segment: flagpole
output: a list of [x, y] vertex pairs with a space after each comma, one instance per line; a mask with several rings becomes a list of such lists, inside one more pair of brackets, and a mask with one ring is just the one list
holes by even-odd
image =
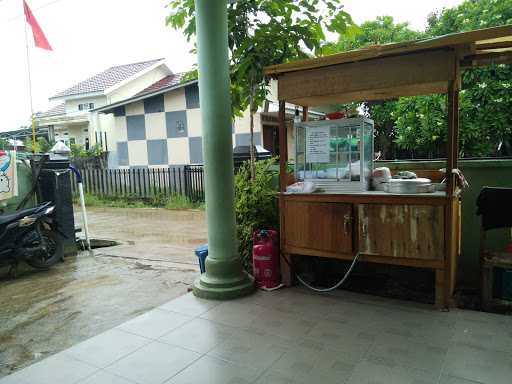
[[33, 109], [32, 88], [30, 65], [30, 59], [29, 48], [27, 28], [27, 23], [25, 19], [24, 26], [24, 31], [26, 47], [27, 66], [27, 70], [29, 90], [30, 110], [31, 116], [32, 138], [32, 152], [35, 152], [36, 134], [35, 118]]

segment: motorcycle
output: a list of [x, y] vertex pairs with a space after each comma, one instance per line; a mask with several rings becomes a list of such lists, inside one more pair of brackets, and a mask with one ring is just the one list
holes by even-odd
[[56, 222], [52, 215], [55, 209], [51, 202], [46, 202], [36, 207], [27, 209], [21, 210], [12, 214], [0, 215], [0, 265], [10, 265], [10, 271], [9, 272], [12, 277], [16, 277], [18, 264], [23, 261], [35, 269], [47, 269], [59, 261], [62, 257], [61, 247], [58, 238], [58, 231]]

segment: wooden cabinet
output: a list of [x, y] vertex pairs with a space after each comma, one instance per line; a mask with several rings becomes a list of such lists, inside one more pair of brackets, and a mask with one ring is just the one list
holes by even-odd
[[310, 251], [324, 251], [337, 254], [352, 254], [353, 205], [348, 203], [317, 202], [295, 201], [286, 201], [286, 206], [284, 212], [284, 232], [286, 247], [291, 248], [295, 248], [306, 249]]
[[362, 254], [431, 260], [440, 260], [444, 258], [444, 206], [409, 205], [365, 204], [360, 204], [358, 208], [359, 224], [359, 250]]

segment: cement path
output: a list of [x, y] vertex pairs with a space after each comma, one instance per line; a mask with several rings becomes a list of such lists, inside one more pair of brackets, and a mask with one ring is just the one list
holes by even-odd
[[185, 293], [199, 273], [197, 260], [192, 249], [206, 241], [206, 227], [204, 211], [171, 211], [162, 209], [110, 208], [93, 208], [89, 211], [90, 229], [93, 237], [120, 241], [121, 245], [108, 248], [97, 249], [93, 257], [84, 252], [57, 265], [49, 271], [38, 272], [26, 267], [15, 281], [9, 278], [6, 269], [0, 269], [0, 377], [109, 329]]

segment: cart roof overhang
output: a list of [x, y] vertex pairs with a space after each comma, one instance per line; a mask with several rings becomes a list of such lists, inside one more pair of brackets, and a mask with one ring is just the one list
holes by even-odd
[[322, 57], [267, 67], [265, 71], [266, 75], [278, 79], [278, 99], [304, 106], [315, 106], [336, 103], [389, 99], [401, 96], [413, 96], [447, 92], [450, 83], [454, 82], [460, 88], [460, 71], [469, 68], [497, 64], [512, 63], [512, 24], [498, 27], [451, 34], [431, 39], [379, 45]]

